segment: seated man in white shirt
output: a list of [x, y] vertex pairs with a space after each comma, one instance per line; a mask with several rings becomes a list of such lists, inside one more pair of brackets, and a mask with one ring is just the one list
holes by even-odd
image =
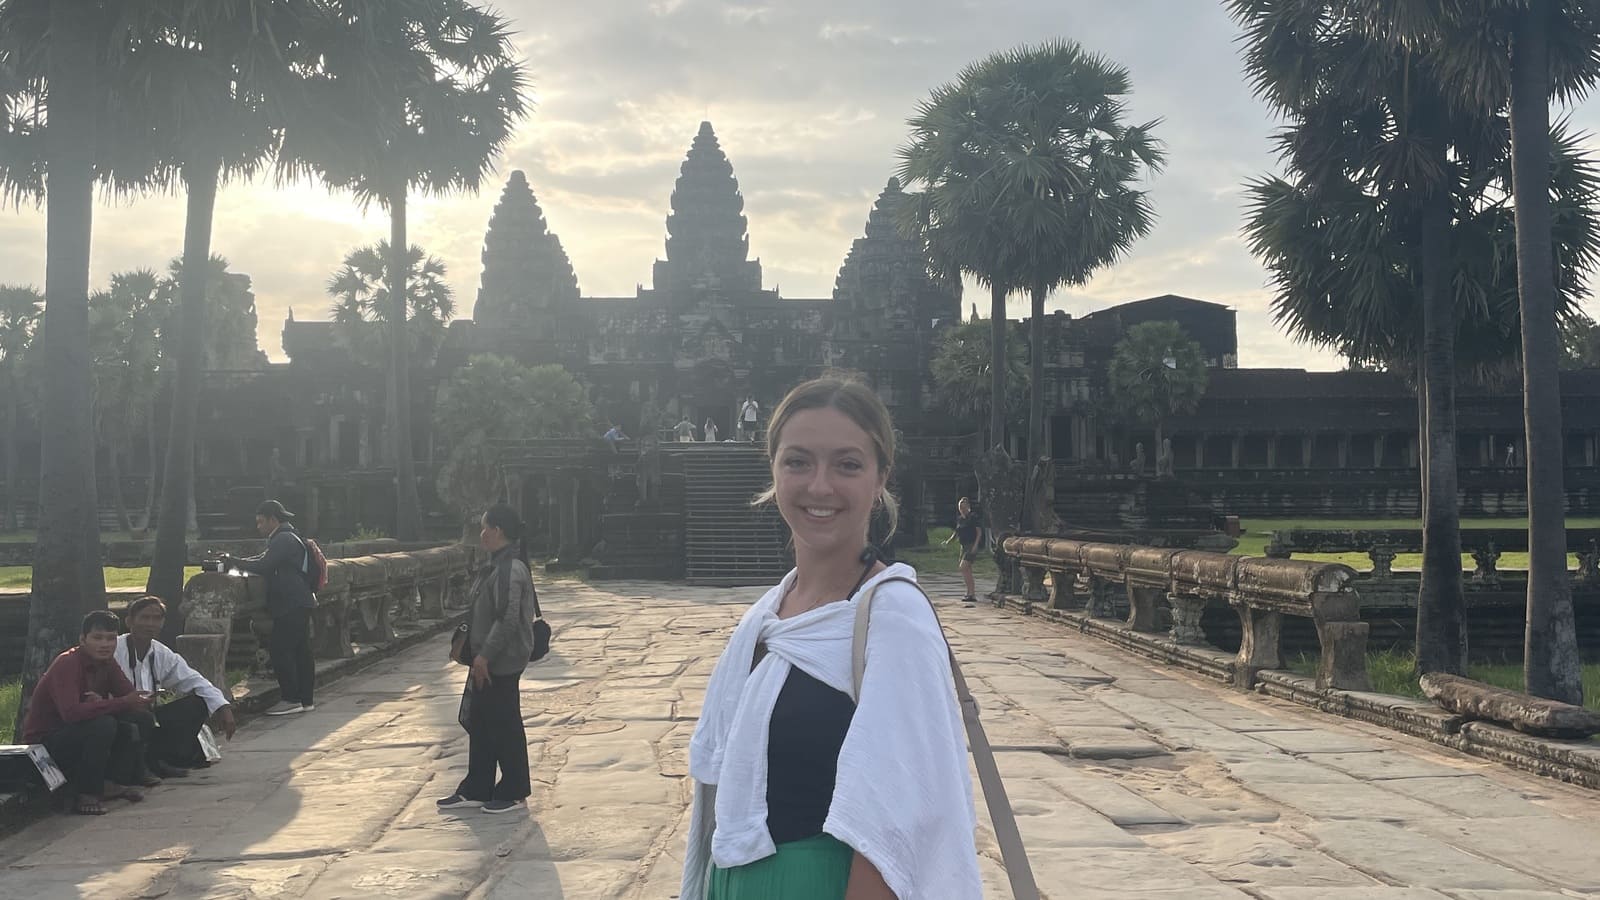
[[146, 595], [130, 603], [125, 620], [130, 633], [118, 636], [115, 659], [138, 691], [164, 691], [176, 698], [153, 709], [157, 726], [151, 739], [147, 741], [147, 763], [150, 770], [162, 777], [181, 777], [188, 774], [185, 768], [208, 765], [197, 738], [202, 726], [212, 719], [230, 740], [235, 733], [236, 723], [230, 699], [204, 676], [194, 670], [180, 655], [157, 640], [165, 620], [166, 606], [158, 596]]

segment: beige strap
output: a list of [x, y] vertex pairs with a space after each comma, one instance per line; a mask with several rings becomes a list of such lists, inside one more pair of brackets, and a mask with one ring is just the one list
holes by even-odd
[[[946, 638], [946, 645], [957, 695], [975, 765], [1015, 900], [1038, 900], [1038, 891], [1014, 815], [1003, 785], [992, 750], [980, 720], [977, 705], [969, 690], [960, 666]], [[904, 582], [917, 589], [927, 600], [938, 623], [937, 609], [918, 583], [908, 578], [896, 577], [882, 580], [858, 597], [852, 641], [852, 692], [858, 701], [866, 664], [866, 646], [871, 603], [878, 587], [890, 582]]]

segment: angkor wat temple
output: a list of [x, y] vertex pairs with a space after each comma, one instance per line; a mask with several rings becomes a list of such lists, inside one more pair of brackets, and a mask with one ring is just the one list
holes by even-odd
[[[488, 223], [473, 319], [453, 322], [416, 373], [413, 446], [433, 531], [456, 533], [461, 523], [433, 496], [433, 476], [448, 444], [429, 422], [437, 386], [474, 353], [498, 352], [528, 363], [559, 363], [588, 383], [598, 412], [634, 437], [661, 434], [686, 414], [697, 429], [709, 418], [730, 438], [738, 404], [752, 396], [766, 414], [793, 383], [831, 367], [865, 375], [894, 412], [918, 469], [917, 502], [942, 514], [970, 483], [976, 441], [935, 406], [929, 367], [936, 336], [961, 318], [960, 286], [933, 282], [916, 245], [898, 234], [889, 211], [902, 192], [890, 179], [842, 262], [831, 298], [786, 298], [764, 284], [760, 260], [750, 260], [747, 223], [737, 179], [709, 123], [700, 124], [671, 195], [664, 257], [654, 262], [652, 284], [630, 297], [584, 297], [571, 263], [521, 171], [512, 173]], [[1383, 373], [1239, 369], [1235, 311], [1219, 304], [1169, 295], [1121, 304], [1080, 317], [1050, 315], [1046, 339], [1047, 454], [1058, 461], [1057, 501], [1065, 517], [1084, 524], [1128, 524], [1156, 501], [1127, 499], [1148, 489], [1128, 468], [1138, 442], [1155, 450], [1150, 433], [1105, 417], [1105, 372], [1114, 345], [1127, 328], [1142, 321], [1175, 320], [1201, 345], [1212, 371], [1206, 396], [1196, 413], [1165, 425], [1175, 453], [1165, 501], [1243, 515], [1352, 516], [1417, 514], [1416, 397], [1400, 379]], [[222, 531], [249, 521], [248, 510], [267, 490], [292, 496], [329, 540], [362, 526], [389, 532], [393, 516], [392, 467], [386, 459], [384, 372], [353, 351], [347, 327], [291, 316], [281, 332], [289, 362], [209, 373], [199, 418], [197, 502], [201, 528]], [[529, 467], [528, 503], [543, 503], [548, 545], [578, 552], [606, 536], [597, 516], [632, 508], [632, 456], [584, 467], [604, 446], [595, 440]], [[1515, 384], [1496, 390], [1464, 387], [1459, 398], [1463, 497], [1467, 513], [1516, 513], [1522, 509], [1520, 470], [1504, 466], [1506, 445], [1520, 445], [1522, 408]], [[1565, 374], [1568, 483], [1575, 511], [1600, 507], [1595, 467], [1600, 424], [1600, 370]], [[127, 450], [120, 489], [131, 507], [142, 505], [149, 452], [138, 440]], [[662, 509], [684, 501], [669, 458]], [[21, 472], [32, 471], [38, 441], [30, 433], [22, 439]], [[112, 487], [102, 463], [102, 505], [109, 507]], [[23, 482], [17, 495], [28, 507], [34, 492]]]

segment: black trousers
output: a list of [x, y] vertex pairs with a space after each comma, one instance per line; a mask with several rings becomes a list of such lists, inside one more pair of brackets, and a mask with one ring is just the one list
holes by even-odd
[[46, 737], [41, 741], [78, 795], [102, 796], [106, 781], [127, 785], [137, 785], [145, 776], [145, 744], [156, 729], [154, 716], [146, 709], [105, 715], [66, 725]]
[[[470, 705], [466, 717], [469, 736], [468, 772], [455, 792], [467, 799], [482, 801], [499, 800], [521, 801], [532, 793], [525, 731], [520, 709], [519, 675], [491, 676], [490, 683], [482, 689], [473, 689], [469, 683], [464, 701]], [[500, 771], [500, 781], [495, 783], [496, 766]]]
[[156, 708], [154, 715], [157, 726], [147, 748], [147, 759], [160, 761], [177, 766], [189, 766], [204, 758], [198, 739], [200, 729], [210, 717], [204, 698], [191, 694]]
[[297, 609], [273, 615], [273, 627], [269, 642], [270, 660], [280, 687], [281, 701], [312, 706], [315, 673], [310, 641], [309, 625], [311, 609]]

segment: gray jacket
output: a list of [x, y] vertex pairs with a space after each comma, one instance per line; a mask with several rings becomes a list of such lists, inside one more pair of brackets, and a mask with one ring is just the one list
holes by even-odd
[[528, 566], [515, 557], [515, 547], [507, 546], [492, 555], [488, 564], [481, 569], [473, 586], [469, 633], [474, 655], [482, 655], [487, 659], [491, 673], [499, 676], [519, 674], [527, 667], [533, 647], [534, 590]]
[[284, 523], [269, 536], [266, 551], [250, 558], [235, 558], [233, 563], [240, 570], [263, 576], [266, 583], [266, 605], [270, 616], [281, 616], [299, 609], [312, 609], [316, 607], [316, 600], [309, 581], [309, 551], [291, 523]]

